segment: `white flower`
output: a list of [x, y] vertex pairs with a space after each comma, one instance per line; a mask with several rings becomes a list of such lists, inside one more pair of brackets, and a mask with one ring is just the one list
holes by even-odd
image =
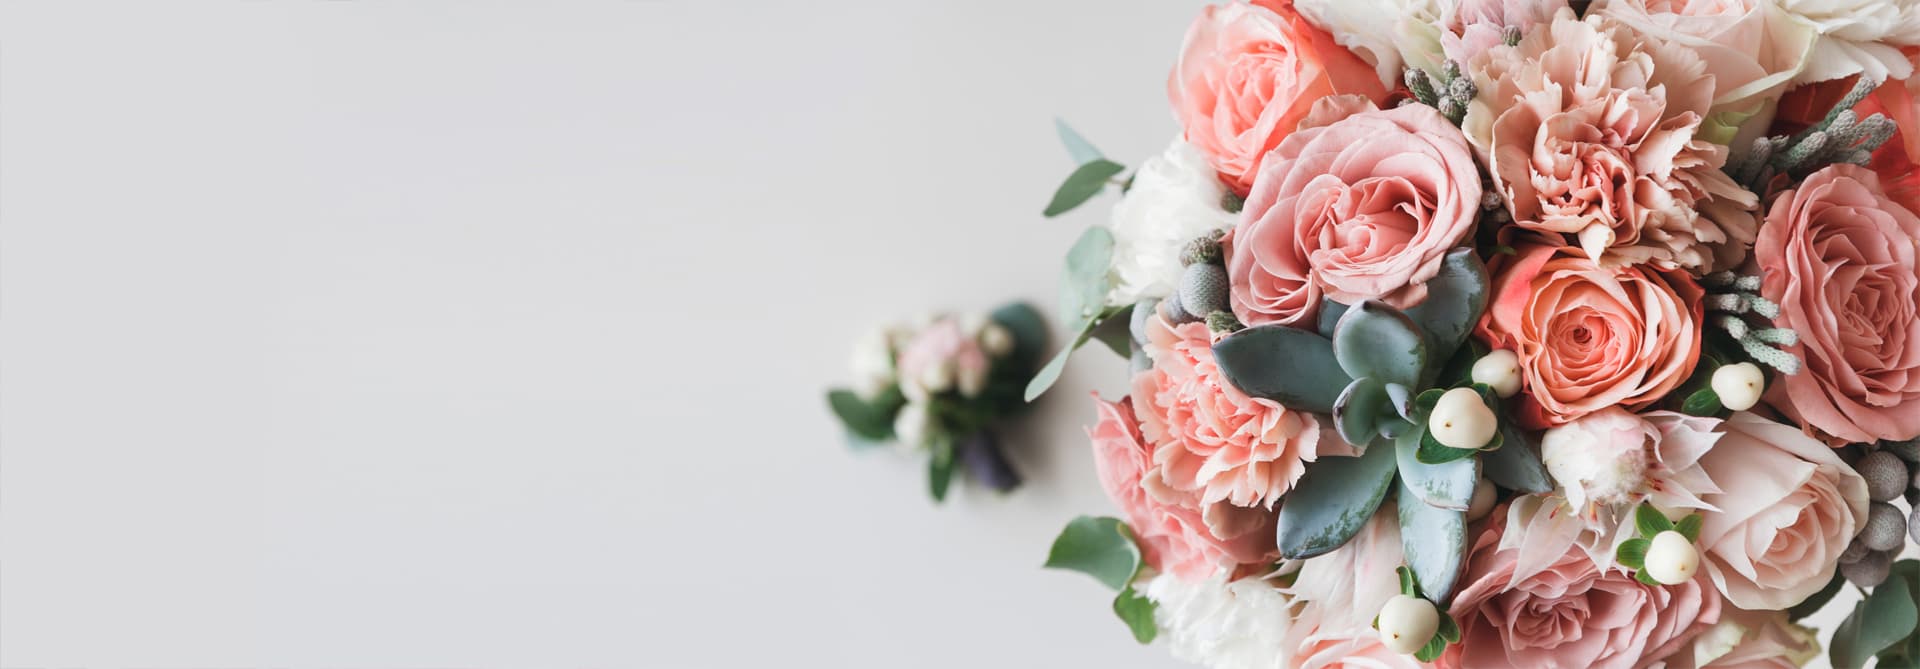
[[881, 327], [865, 332], [855, 341], [850, 360], [850, 367], [856, 393], [869, 399], [876, 397], [894, 383], [893, 328]]
[[1294, 649], [1289, 637], [1294, 612], [1291, 599], [1262, 578], [1248, 578], [1227, 582], [1224, 572], [1204, 581], [1190, 583], [1164, 574], [1147, 583], [1144, 594], [1156, 603], [1155, 619], [1175, 658], [1214, 669], [1259, 669], [1288, 667]]
[[1414, 67], [1433, 73], [1439, 72], [1442, 59], [1441, 34], [1442, 20], [1457, 0], [1296, 0], [1295, 8], [1312, 23], [1331, 34], [1339, 45], [1345, 47], [1374, 67], [1382, 82], [1390, 89], [1400, 87], [1402, 67]]
[[1840, 78], [1858, 73], [1870, 81], [1879, 82], [1888, 79], [1907, 79], [1913, 72], [1912, 64], [1900, 51], [1899, 47], [1920, 44], [1920, 0], [1778, 0], [1781, 8], [1819, 34], [1805, 67], [1793, 83], [1810, 83]]
[[1226, 188], [1199, 149], [1177, 138], [1161, 155], [1149, 159], [1139, 168], [1128, 191], [1113, 209], [1111, 229], [1115, 241], [1111, 271], [1116, 283], [1107, 300], [1114, 306], [1130, 305], [1143, 299], [1163, 297], [1176, 290], [1183, 268], [1179, 260], [1183, 247], [1193, 239], [1214, 231], [1232, 228], [1237, 217], [1221, 208]]

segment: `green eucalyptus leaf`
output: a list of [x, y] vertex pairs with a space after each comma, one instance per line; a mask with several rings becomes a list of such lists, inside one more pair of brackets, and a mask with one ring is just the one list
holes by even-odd
[[1128, 587], [1142, 564], [1141, 554], [1131, 532], [1123, 522], [1115, 518], [1080, 516], [1069, 522], [1052, 544], [1044, 567], [1077, 571], [1087, 574], [1114, 590], [1122, 590]]
[[890, 405], [879, 402], [869, 402], [850, 390], [836, 389], [829, 391], [827, 397], [830, 407], [851, 435], [870, 442], [885, 442], [894, 439], [892, 423], [899, 408], [897, 404]]
[[1452, 595], [1467, 552], [1466, 513], [1464, 509], [1443, 509], [1422, 502], [1417, 491], [1407, 485], [1403, 477], [1401, 492], [1397, 505], [1404, 559], [1424, 595], [1444, 608]]
[[1615, 561], [1623, 566], [1636, 570], [1644, 568], [1644, 561], [1651, 544], [1650, 539], [1640, 538], [1635, 538], [1623, 542], [1616, 551]]
[[1097, 158], [1081, 165], [1072, 172], [1056, 191], [1043, 213], [1047, 217], [1053, 217], [1074, 209], [1102, 191], [1111, 179], [1125, 170], [1125, 166], [1103, 158]]
[[1341, 317], [1332, 339], [1333, 352], [1341, 368], [1352, 377], [1372, 377], [1383, 383], [1396, 383], [1410, 387], [1418, 386], [1427, 363], [1427, 343], [1424, 335], [1407, 315], [1379, 300], [1364, 300], [1350, 309]]
[[1035, 400], [1055, 383], [1063, 372], [1070, 356], [1091, 337], [1092, 322], [1082, 323], [1082, 329], [1066, 345], [1061, 348], [1047, 364], [1038, 371], [1025, 388], [1024, 399], [1029, 402]]
[[1448, 509], [1465, 510], [1469, 506], [1479, 478], [1478, 459], [1471, 457], [1475, 451], [1467, 450], [1467, 456], [1446, 462], [1434, 463], [1422, 461], [1418, 456], [1424, 450], [1425, 430], [1407, 432], [1394, 441], [1399, 473], [1404, 484], [1416, 497], [1402, 497], [1403, 504], [1410, 499], [1418, 499], [1429, 505]]
[[1119, 593], [1113, 601], [1112, 607], [1115, 614], [1127, 625], [1135, 640], [1142, 645], [1151, 643], [1157, 635], [1157, 627], [1154, 620], [1155, 603], [1128, 586]]
[[1063, 323], [1078, 324], [1095, 321], [1106, 307], [1106, 299], [1112, 284], [1109, 269], [1115, 242], [1111, 232], [1104, 227], [1092, 226], [1084, 231], [1069, 250], [1061, 280], [1060, 318]]
[[1076, 165], [1082, 165], [1104, 157], [1102, 153], [1073, 129], [1063, 119], [1055, 118], [1057, 135]]
[[1908, 638], [1920, 623], [1920, 616], [1905, 575], [1895, 574], [1871, 592], [1836, 629], [1830, 650], [1830, 659], [1835, 669], [1861, 669], [1868, 659]]
[[1312, 332], [1278, 325], [1263, 325], [1242, 330], [1217, 341], [1212, 348], [1217, 366], [1230, 382], [1247, 395], [1274, 400], [1292, 409], [1317, 413], [1330, 413], [1338, 397], [1352, 380], [1339, 366], [1334, 357], [1332, 342]]
[[932, 451], [929, 466], [929, 493], [934, 502], [944, 502], [948, 492], [956, 470], [956, 460], [954, 452], [954, 445], [951, 439], [936, 437], [931, 440], [930, 445]]
[[[1879, 667], [1887, 668], [1920, 666], [1920, 630], [1900, 642], [1883, 650], [1878, 655], [1880, 662]], [[1890, 587], [1896, 581], [1905, 585], [1912, 600], [1920, 604], [1920, 562], [1910, 559], [1897, 561], [1893, 564], [1888, 581], [1881, 587]]]
[[1092, 337], [1099, 341], [1121, 358], [1130, 358], [1132, 353], [1132, 341], [1129, 329], [1130, 315], [1134, 305], [1123, 305], [1107, 309], [1101, 314], [1092, 331]]
[[1376, 443], [1358, 456], [1324, 457], [1314, 463], [1283, 500], [1276, 529], [1277, 543], [1282, 556], [1291, 559], [1302, 559], [1324, 554], [1341, 546], [1358, 533], [1381, 504], [1394, 478], [1395, 460], [1391, 448]]
[[1503, 421], [1501, 428], [1502, 439], [1505, 445], [1498, 450], [1488, 451], [1482, 459], [1486, 476], [1494, 483], [1507, 489], [1525, 493], [1542, 493], [1550, 491], [1553, 485], [1537, 453], [1521, 431], [1510, 421]]
[[1378, 424], [1390, 409], [1388, 395], [1383, 385], [1370, 378], [1361, 378], [1353, 381], [1335, 401], [1332, 412], [1337, 431], [1350, 444], [1368, 444], [1378, 433]]
[[1427, 299], [1405, 311], [1421, 328], [1431, 343], [1429, 354], [1437, 362], [1447, 361], [1467, 338], [1484, 310], [1490, 293], [1488, 273], [1484, 265], [1471, 248], [1459, 248], [1449, 253], [1442, 262], [1439, 274], [1426, 282]]

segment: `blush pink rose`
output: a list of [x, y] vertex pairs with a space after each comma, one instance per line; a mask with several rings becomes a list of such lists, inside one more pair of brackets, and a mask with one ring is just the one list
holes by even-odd
[[1147, 482], [1151, 493], [1163, 486], [1176, 495], [1197, 495], [1202, 506], [1225, 502], [1236, 506], [1271, 508], [1303, 473], [1324, 447], [1339, 443], [1340, 452], [1350, 450], [1333, 435], [1324, 435], [1313, 414], [1291, 410], [1269, 399], [1249, 397], [1225, 380], [1214, 361], [1211, 335], [1205, 323], [1194, 322], [1173, 326], [1157, 315], [1149, 320], [1144, 348], [1155, 364], [1134, 377], [1131, 397], [1145, 442], [1150, 445], [1157, 474]]
[[1656, 270], [1647, 264], [1604, 268], [1575, 249], [1535, 244], [1521, 246], [1515, 256], [1498, 258], [1494, 272], [1494, 296], [1481, 322], [1481, 335], [1500, 347], [1514, 350], [1520, 360], [1525, 396], [1516, 408], [1516, 418], [1534, 429], [1562, 424], [1613, 405], [1636, 411], [1647, 407], [1673, 391], [1691, 375], [1699, 359], [1704, 290], [1685, 272]]
[[1662, 269], [1684, 268], [1698, 274], [1738, 264], [1754, 235], [1756, 198], [1721, 171], [1728, 150], [1696, 135], [1713, 102], [1714, 84], [1699, 56], [1684, 48], [1641, 36], [1594, 16], [1582, 22], [1563, 8], [1552, 22], [1528, 33], [1518, 46], [1495, 45], [1470, 65], [1480, 93], [1462, 126], [1482, 157], [1517, 226], [1576, 238], [1590, 256], [1615, 264], [1651, 263]]
[[1702, 577], [1674, 586], [1649, 586], [1619, 569], [1599, 570], [1582, 550], [1570, 550], [1548, 568], [1513, 582], [1516, 551], [1499, 548], [1504, 522], [1497, 521], [1480, 534], [1470, 552], [1463, 580], [1466, 584], [1448, 610], [1462, 628], [1462, 642], [1450, 646], [1435, 665], [1449, 669], [1635, 669], [1659, 665], [1664, 658], [1689, 649], [1693, 639], [1720, 620], [1721, 596]]
[[1364, 61], [1336, 43], [1332, 36], [1300, 17], [1289, 0], [1260, 0], [1207, 7], [1188, 30], [1179, 60], [1168, 81], [1169, 98], [1187, 141], [1200, 148], [1224, 180], [1241, 194], [1249, 191], [1262, 158], [1293, 130], [1317, 100], [1336, 94], [1358, 94], [1380, 103], [1390, 93]]
[[1837, 568], [1838, 558], [1866, 520], [1869, 501], [1865, 481], [1828, 447], [1793, 428], [1747, 413], [1738, 413], [1722, 423], [1724, 434], [1716, 446], [1700, 459], [1700, 465], [1722, 490], [1701, 497], [1720, 511], [1706, 514], [1698, 542], [1702, 553], [1702, 573], [1712, 578], [1729, 601], [1743, 609], [1782, 609], [1795, 605], [1825, 586]]
[[1312, 119], [1331, 121], [1325, 125], [1303, 126], [1266, 157], [1238, 224], [1226, 242], [1231, 303], [1236, 316], [1247, 325], [1304, 323], [1316, 313], [1323, 295], [1347, 304], [1377, 297], [1402, 308], [1421, 302], [1426, 296], [1425, 282], [1438, 274], [1443, 257], [1474, 229], [1481, 189], [1477, 166], [1462, 134], [1430, 107], [1414, 104], [1381, 111], [1354, 97], [1324, 100]]
[[[1273, 523], [1274, 514], [1216, 504], [1203, 509], [1194, 495], [1173, 503], [1148, 493], [1143, 481], [1158, 476], [1150, 448], [1144, 442], [1129, 402], [1103, 402], [1095, 397], [1099, 420], [1088, 432], [1093, 445], [1095, 469], [1103, 488], [1121, 511], [1138, 542], [1147, 565], [1185, 581], [1201, 581], [1223, 570], [1230, 571], [1242, 564], [1265, 563], [1277, 556]], [[1234, 528], [1231, 536], [1216, 536], [1214, 528]], [[1222, 516], [1209, 524], [1207, 515]]]
[[940, 365], [952, 364], [956, 377], [985, 378], [992, 361], [979, 344], [977, 338], [967, 335], [958, 319], [949, 317], [939, 319], [916, 333], [903, 346], [897, 360], [899, 376], [910, 393], [919, 388], [917, 380], [925, 377], [926, 369]]
[[1801, 373], [1781, 376], [1769, 387], [1768, 402], [1796, 421], [1843, 441], [1903, 440], [1920, 436], [1920, 355], [1920, 261], [1920, 217], [1886, 196], [1873, 172], [1858, 166], [1837, 164], [1818, 171], [1774, 201], [1754, 252], [1763, 274], [1762, 295], [1780, 305], [1776, 324], [1796, 331], [1800, 343], [1788, 349], [1805, 363]]

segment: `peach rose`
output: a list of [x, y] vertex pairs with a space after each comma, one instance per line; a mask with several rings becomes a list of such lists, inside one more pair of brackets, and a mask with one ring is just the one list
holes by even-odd
[[1638, 34], [1596, 17], [1576, 21], [1570, 10], [1561, 10], [1553, 22], [1526, 35], [1518, 46], [1495, 45], [1470, 65], [1479, 93], [1462, 127], [1480, 154], [1518, 227], [1576, 237], [1587, 254], [1611, 264], [1651, 263], [1662, 269], [1684, 268], [1697, 273], [1738, 265], [1755, 233], [1755, 197], [1721, 171], [1728, 151], [1695, 135], [1713, 102], [1714, 83], [1698, 54], [1658, 40], [1642, 40]]
[[1685, 382], [1699, 360], [1704, 291], [1683, 271], [1660, 271], [1645, 265], [1605, 268], [1573, 249], [1548, 245], [1521, 245], [1516, 256], [1496, 259], [1493, 299], [1481, 321], [1481, 334], [1501, 348], [1512, 348], [1520, 359], [1526, 395], [1515, 418], [1534, 428], [1563, 424], [1603, 408], [1616, 405], [1635, 411], [1651, 405]]
[[1512, 583], [1516, 551], [1499, 548], [1504, 522], [1497, 521], [1479, 535], [1470, 551], [1462, 588], [1449, 609], [1462, 629], [1462, 642], [1450, 646], [1435, 665], [1445, 668], [1502, 669], [1578, 668], [1583, 669], [1632, 669], [1659, 665], [1662, 660], [1689, 647], [1694, 638], [1720, 620], [1721, 597], [1702, 577], [1674, 586], [1649, 586], [1619, 569], [1599, 570], [1582, 550], [1569, 550], [1550, 567]]
[[1261, 0], [1207, 7], [1191, 26], [1168, 84], [1169, 97], [1185, 139], [1201, 149], [1224, 180], [1240, 193], [1248, 192], [1262, 158], [1286, 137], [1319, 99], [1336, 94], [1358, 94], [1380, 103], [1389, 92], [1363, 60], [1336, 44], [1332, 36], [1301, 18], [1288, 0]]
[[[1104, 489], [1120, 510], [1134, 534], [1148, 566], [1186, 581], [1198, 581], [1242, 564], [1267, 562], [1277, 555], [1272, 514], [1218, 504], [1203, 508], [1193, 496], [1171, 503], [1148, 493], [1143, 481], [1158, 476], [1149, 447], [1144, 442], [1129, 402], [1103, 402], [1095, 398], [1100, 421], [1087, 430], [1093, 446], [1095, 470]], [[1235, 532], [1225, 536], [1216, 535], [1214, 528], [1231, 528]], [[1222, 517], [1210, 524], [1207, 515]]]
[[1801, 373], [1779, 377], [1768, 390], [1768, 402], [1799, 423], [1844, 441], [1903, 440], [1920, 436], [1920, 367], [1920, 315], [1915, 312], [1920, 293], [1920, 218], [1885, 195], [1876, 176], [1866, 168], [1839, 163], [1818, 171], [1774, 201], [1754, 252], [1763, 274], [1762, 295], [1781, 305], [1776, 324], [1795, 330], [1800, 343], [1788, 348], [1805, 362]]
[[1438, 274], [1444, 256], [1474, 229], [1481, 189], [1477, 168], [1463, 135], [1430, 107], [1415, 104], [1382, 111], [1354, 97], [1324, 100], [1309, 121], [1271, 153], [1263, 163], [1238, 225], [1226, 243], [1233, 312], [1244, 324], [1303, 323], [1315, 315], [1323, 295], [1347, 304], [1374, 297], [1404, 308], [1426, 299], [1425, 282]]
[[1700, 460], [1700, 465], [1722, 489], [1701, 497], [1720, 511], [1706, 514], [1698, 543], [1702, 552], [1702, 573], [1710, 576], [1731, 603], [1745, 609], [1783, 609], [1798, 603], [1827, 584], [1836, 569], [1839, 556], [1865, 521], [1869, 500], [1864, 480], [1828, 447], [1793, 428], [1742, 412], [1723, 422], [1720, 442]]
[[[1270, 507], [1302, 476], [1306, 463], [1315, 460], [1323, 447], [1323, 432], [1313, 414], [1291, 410], [1269, 399], [1249, 397], [1225, 380], [1214, 363], [1211, 334], [1204, 323], [1194, 322], [1173, 326], [1157, 315], [1149, 319], [1144, 348], [1155, 364], [1134, 377], [1132, 400], [1145, 442], [1151, 446], [1156, 474], [1145, 481], [1150, 492], [1163, 497], [1197, 495], [1202, 506], [1224, 502], [1241, 507]], [[1340, 442], [1336, 436], [1325, 435], [1326, 448]]]

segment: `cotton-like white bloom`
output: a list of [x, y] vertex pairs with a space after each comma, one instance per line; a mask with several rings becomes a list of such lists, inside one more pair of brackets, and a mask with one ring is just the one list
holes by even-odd
[[1297, 0], [1294, 7], [1312, 23], [1331, 34], [1336, 42], [1375, 67], [1381, 81], [1391, 89], [1400, 86], [1403, 67], [1414, 67], [1433, 73], [1439, 72], [1442, 57], [1441, 34], [1444, 17], [1457, 0]]
[[1143, 299], [1163, 297], [1175, 291], [1183, 269], [1179, 257], [1187, 242], [1213, 231], [1231, 228], [1238, 218], [1221, 207], [1226, 188], [1199, 149], [1178, 138], [1161, 155], [1148, 159], [1135, 174], [1130, 188], [1113, 210], [1111, 228], [1115, 243], [1111, 271], [1116, 283], [1107, 300], [1113, 305], [1130, 305]]
[[1793, 82], [1797, 84], [1831, 80], [1858, 73], [1876, 83], [1888, 79], [1908, 79], [1913, 73], [1913, 65], [1901, 52], [1899, 47], [1920, 44], [1920, 0], [1777, 0], [1783, 10], [1819, 33], [1805, 67]]
[[1288, 667], [1295, 648], [1289, 634], [1294, 616], [1293, 602], [1272, 583], [1258, 577], [1227, 582], [1224, 572], [1201, 582], [1185, 582], [1164, 574], [1147, 583], [1144, 594], [1157, 604], [1154, 617], [1175, 658], [1214, 669], [1262, 669]]

